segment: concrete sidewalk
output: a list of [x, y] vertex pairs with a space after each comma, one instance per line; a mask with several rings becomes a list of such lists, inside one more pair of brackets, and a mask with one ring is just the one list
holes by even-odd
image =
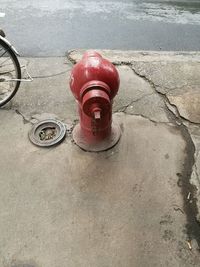
[[114, 108], [115, 118], [120, 123], [123, 134], [119, 144], [111, 150], [101, 153], [88, 153], [81, 150], [73, 142], [69, 133], [64, 142], [57, 147], [46, 149], [39, 148], [30, 143], [27, 136], [32, 124], [44, 118], [58, 118], [73, 128], [78, 119], [75, 101], [69, 89], [68, 80], [71, 67], [81, 56], [84, 51], [73, 51], [68, 53], [66, 58], [33, 58], [23, 59], [35, 80], [31, 83], [24, 83], [11, 103], [0, 110], [0, 147], [2, 155], [0, 161], [0, 267], [112, 267], [199, 266], [200, 232], [199, 202], [200, 148], [200, 53], [171, 53], [119, 51], [99, 51], [116, 65], [120, 73], [121, 83], [119, 94], [115, 99]]

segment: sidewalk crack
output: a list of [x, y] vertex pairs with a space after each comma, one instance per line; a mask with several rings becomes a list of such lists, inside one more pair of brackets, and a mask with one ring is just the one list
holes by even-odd
[[147, 94], [142, 96], [137, 99], [131, 101], [126, 105], [119, 107], [116, 111], [115, 109], [114, 113], [120, 112], [122, 112], [126, 113], [126, 110], [135, 103], [139, 102], [141, 100], [146, 97], [150, 96], [154, 94], [154, 91], [153, 93]]
[[[148, 82], [157, 94], [161, 96], [165, 104], [168, 116], [171, 122], [179, 128], [182, 136], [185, 141], [186, 145], [185, 152], [185, 158], [182, 171], [181, 177], [182, 181], [182, 185], [181, 189], [184, 203], [184, 210], [186, 215], [187, 221], [187, 226], [186, 224], [188, 239], [195, 239], [200, 247], [200, 224], [198, 220], [198, 212], [196, 194], [197, 189], [195, 185], [191, 184], [190, 181], [192, 175], [193, 169], [196, 164], [196, 160], [195, 156], [196, 148], [189, 131], [187, 127], [184, 123], [185, 121], [199, 126], [199, 124], [193, 123], [186, 119], [181, 116], [177, 106], [171, 103], [170, 102], [166, 94], [159, 92], [156, 87], [152, 80], [151, 80], [134, 69], [133, 65], [130, 66], [134, 73]], [[188, 202], [187, 196], [189, 192], [191, 195], [192, 202]], [[170, 106], [175, 109], [175, 113], [169, 108]]]
[[16, 113], [17, 114], [21, 116], [23, 120], [24, 125], [25, 124], [30, 123], [32, 124], [30, 120], [31, 119], [29, 119], [17, 109], [14, 109], [14, 110]]

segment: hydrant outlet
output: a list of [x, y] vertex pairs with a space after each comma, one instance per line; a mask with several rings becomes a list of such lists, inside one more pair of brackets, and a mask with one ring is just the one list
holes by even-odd
[[98, 119], [99, 119], [105, 115], [106, 115], [107, 112], [109, 112], [110, 106], [110, 99], [108, 95], [108, 94], [103, 91], [99, 90], [90, 90], [84, 95], [82, 103], [83, 112], [87, 115], [93, 118], [98, 117]]

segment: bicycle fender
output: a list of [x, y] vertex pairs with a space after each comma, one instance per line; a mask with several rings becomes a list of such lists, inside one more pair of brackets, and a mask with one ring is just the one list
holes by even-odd
[[5, 38], [1, 36], [0, 35], [0, 39], [2, 39], [10, 48], [17, 56], [21, 56], [20, 55], [13, 45]]

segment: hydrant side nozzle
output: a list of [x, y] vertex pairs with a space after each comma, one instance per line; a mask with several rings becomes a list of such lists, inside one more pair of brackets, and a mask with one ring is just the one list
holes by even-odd
[[[84, 112], [87, 116], [94, 118], [95, 117], [95, 112], [100, 111], [100, 117], [101, 119], [103, 115], [105, 115], [109, 111], [111, 106], [111, 102], [108, 94], [101, 90], [96, 89], [88, 91], [83, 97], [82, 104], [83, 113]], [[99, 116], [97, 113], [96, 115], [98, 118]]]

